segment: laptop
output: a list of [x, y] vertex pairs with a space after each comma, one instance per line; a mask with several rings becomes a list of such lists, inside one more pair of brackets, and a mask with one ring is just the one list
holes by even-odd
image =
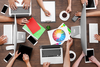
[[28, 16], [32, 15], [31, 14], [31, 2], [30, 4], [30, 8], [25, 10], [24, 8], [23, 10], [23, 6], [22, 1], [24, 0], [16, 0], [20, 3], [16, 3], [15, 1], [15, 3], [17, 7], [17, 9], [16, 10], [12, 10], [9, 6], [9, 16], [12, 17], [16, 14], [17, 17]]
[[62, 64], [63, 62], [63, 52], [62, 45], [46, 45], [44, 46], [40, 46], [40, 63], [42, 66], [44, 62], [50, 62], [50, 64]]

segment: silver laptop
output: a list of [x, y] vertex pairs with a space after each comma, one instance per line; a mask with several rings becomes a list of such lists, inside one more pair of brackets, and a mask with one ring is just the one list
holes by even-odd
[[40, 46], [40, 62], [42, 66], [44, 62], [50, 62], [50, 64], [62, 64], [63, 62], [63, 52], [62, 45], [47, 45], [43, 46]]
[[9, 16], [13, 17], [16, 13], [16, 15], [17, 17], [28, 16], [32, 15], [31, 14], [31, 2], [30, 4], [30, 8], [25, 10], [23, 7], [22, 1], [24, 0], [16, 0], [20, 3], [16, 3], [15, 1], [15, 3], [17, 7], [17, 9], [16, 10], [12, 10], [9, 6]]

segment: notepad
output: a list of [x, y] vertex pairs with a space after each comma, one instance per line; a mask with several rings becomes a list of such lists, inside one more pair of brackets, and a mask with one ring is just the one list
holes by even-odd
[[23, 29], [31, 35], [38, 40], [45, 30], [44, 26], [43, 28], [38, 22], [38, 26], [39, 25], [41, 29], [37, 31], [37, 32], [33, 34], [27, 26], [28, 25], [24, 25], [23, 28]]
[[94, 35], [97, 34], [98, 34], [98, 24], [96, 23], [89, 23], [89, 42], [92, 43], [98, 43], [97, 39], [96, 41]]
[[30, 30], [33, 34], [42, 28], [40, 28], [40, 27], [37, 23], [33, 17], [30, 19], [29, 18], [29, 23], [26, 24]]
[[43, 1], [44, 6], [46, 10], [47, 10], [52, 14], [48, 17], [47, 17], [42, 9], [40, 7], [41, 13], [41, 22], [55, 22], [56, 21], [55, 10], [55, 1]]

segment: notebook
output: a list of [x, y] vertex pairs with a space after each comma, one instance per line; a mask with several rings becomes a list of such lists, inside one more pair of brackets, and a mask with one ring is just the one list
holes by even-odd
[[42, 27], [38, 22], [38, 26], [39, 25], [41, 29], [37, 31], [37, 32], [33, 34], [27, 26], [28, 25], [24, 25], [23, 28], [23, 29], [31, 35], [38, 40], [43, 33], [44, 33], [45, 29], [46, 28]]
[[33, 34], [42, 28], [40, 28], [40, 27], [37, 23], [33, 17], [30, 19], [29, 18], [29, 23], [26, 24], [30, 30]]
[[33, 48], [23, 45], [20, 45], [18, 51], [19, 49], [18, 53], [20, 53], [21, 51], [21, 53], [18, 57], [17, 59], [24, 60], [22, 59], [23, 55], [23, 54], [27, 54], [29, 57], [30, 58], [32, 51]]
[[56, 21], [55, 10], [55, 1], [43, 1], [44, 6], [46, 10], [47, 10], [52, 14], [48, 17], [47, 17], [42, 9], [40, 7], [41, 13], [41, 22], [55, 22]]

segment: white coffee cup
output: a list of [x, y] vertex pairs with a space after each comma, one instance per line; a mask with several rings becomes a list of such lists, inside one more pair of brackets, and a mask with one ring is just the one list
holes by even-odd
[[70, 14], [65, 11], [61, 11], [60, 15], [59, 13], [59, 18], [63, 21], [67, 21], [69, 19], [70, 15]]
[[76, 57], [76, 53], [75, 52], [70, 50], [70, 61], [74, 61]]

